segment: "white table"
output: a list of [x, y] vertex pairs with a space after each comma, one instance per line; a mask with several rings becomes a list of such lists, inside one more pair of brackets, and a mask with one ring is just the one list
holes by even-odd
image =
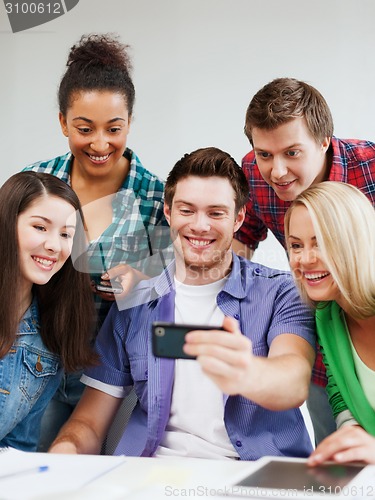
[[[73, 494], [54, 495], [54, 500], [68, 499], [73, 500], [118, 500], [122, 499], [141, 500], [164, 500], [169, 499], [176, 500], [188, 498], [210, 500], [235, 498], [224, 496], [225, 492], [229, 493], [235, 489], [232, 485], [253, 471], [258, 466], [256, 462], [224, 460], [212, 460], [188, 458], [137, 458], [127, 457], [123, 464]], [[366, 484], [370, 489], [363, 488], [349, 491], [356, 491], [355, 496], [346, 492], [342, 495], [326, 495], [318, 496], [322, 500], [332, 498], [339, 500], [365, 500], [375, 497], [375, 466], [366, 468], [367, 478], [365, 482], [357, 481], [357, 485]], [[311, 499], [311, 495], [301, 492], [289, 492], [277, 489], [270, 498], [301, 500]], [[259, 498], [256, 496], [242, 496], [242, 498]], [[37, 500], [51, 500], [45, 497]]]
[[[251, 462], [246, 462], [227, 460], [212, 460], [188, 458], [143, 458], [125, 457], [125, 463], [89, 484], [75, 493], [71, 492], [59, 495], [54, 495], [54, 500], [68, 499], [73, 500], [120, 500], [128, 498], [134, 500], [147, 500], [197, 498], [209, 499], [222, 498], [225, 485], [233, 483], [247, 471], [250, 472], [253, 466]], [[47, 497], [38, 497], [38, 500], [47, 500]]]
[[[19, 452], [18, 450], [8, 450], [0, 454], [0, 500], [120, 500], [124, 499], [141, 500], [150, 500], [196, 498], [202, 498], [206, 500], [223, 499], [225, 494], [242, 493], [242, 498], [258, 498], [254, 492], [252, 497], [244, 495], [243, 489], [232, 486], [260, 466], [260, 462], [251, 462], [232, 460], [216, 460], [185, 458], [146, 458], [79, 455], [63, 455]], [[334, 496], [335, 500], [365, 500], [375, 497], [375, 465], [367, 468], [355, 480], [355, 484], [359, 487], [356, 495], [346, 493]], [[314, 498], [308, 494], [294, 490], [291, 494], [284, 490], [272, 490], [272, 498], [292, 498], [296, 500], [305, 500]], [[319, 497], [319, 500], [333, 498], [327, 494]], [[37, 472], [41, 466], [46, 472]]]

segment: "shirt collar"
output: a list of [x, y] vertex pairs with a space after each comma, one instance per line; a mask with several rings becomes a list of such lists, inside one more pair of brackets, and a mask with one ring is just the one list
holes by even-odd
[[332, 163], [329, 174], [329, 180], [331, 181], [342, 182], [347, 183], [347, 170], [344, 164], [345, 155], [340, 149], [339, 140], [333, 136], [331, 141], [332, 155]]
[[20, 323], [19, 328], [20, 333], [37, 333], [40, 328], [39, 317], [38, 306], [36, 296], [33, 297], [30, 307], [26, 311]]
[[232, 268], [224, 287], [222, 290], [235, 298], [239, 299], [243, 299], [246, 295], [246, 291], [244, 287], [242, 271], [241, 261], [239, 257], [232, 251]]
[[[243, 284], [241, 265], [239, 257], [232, 251], [232, 269], [224, 286], [223, 291], [232, 296], [238, 299], [243, 299], [246, 295], [246, 291]], [[160, 297], [174, 290], [175, 259], [167, 267], [161, 275], [156, 279], [154, 287], [155, 293]]]

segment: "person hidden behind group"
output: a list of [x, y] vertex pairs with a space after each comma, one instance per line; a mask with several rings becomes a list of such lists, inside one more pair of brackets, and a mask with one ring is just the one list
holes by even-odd
[[[340, 181], [359, 187], [375, 207], [375, 143], [368, 141], [353, 139], [340, 139], [333, 136], [333, 122], [330, 110], [323, 96], [308, 83], [291, 78], [277, 78], [264, 86], [252, 98], [246, 113], [245, 132], [253, 148], [243, 159], [242, 167], [248, 181], [250, 196], [246, 208], [246, 216], [243, 224], [235, 236], [234, 250], [250, 258], [259, 241], [266, 239], [268, 228], [272, 232], [280, 243], [286, 248], [284, 233], [284, 216], [292, 201], [303, 191], [310, 186], [322, 181]], [[312, 421], [317, 444], [336, 429], [335, 423], [325, 391], [327, 380], [320, 353], [318, 353], [313, 371], [312, 383], [307, 404]]]
[[[137, 270], [152, 276], [160, 273], [164, 266], [160, 251], [170, 245], [168, 225], [163, 214], [163, 198], [164, 182], [143, 167], [137, 155], [127, 147], [135, 97], [135, 90], [131, 75], [131, 65], [127, 46], [120, 43], [115, 36], [102, 34], [84, 35], [71, 49], [67, 61], [67, 69], [60, 82], [58, 95], [59, 105], [59, 118], [63, 134], [68, 138], [70, 152], [62, 156], [30, 165], [25, 169], [51, 173], [72, 186], [83, 206], [89, 243], [88, 249], [89, 269], [92, 277], [102, 275], [103, 280], [120, 280], [125, 294], [142, 276]], [[81, 373], [67, 373], [43, 418], [43, 429], [39, 451], [46, 451], [63, 423], [67, 420], [81, 396], [84, 386], [80, 381]], [[106, 317], [115, 297], [113, 293], [100, 292], [93, 286], [94, 296], [98, 314], [97, 331]]]

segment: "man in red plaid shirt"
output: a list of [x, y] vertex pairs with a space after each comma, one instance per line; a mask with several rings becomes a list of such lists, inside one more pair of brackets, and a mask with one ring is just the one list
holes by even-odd
[[[289, 78], [279, 78], [267, 84], [255, 94], [249, 105], [246, 115], [245, 132], [253, 148], [243, 159], [242, 167], [248, 180], [250, 194], [245, 221], [235, 236], [234, 247], [235, 251], [250, 258], [260, 242], [266, 238], [268, 228], [281, 244], [286, 247], [284, 236], [284, 215], [291, 202], [303, 191], [311, 185], [325, 180], [349, 183], [359, 188], [375, 204], [375, 144], [369, 141], [349, 139], [339, 139], [333, 136], [333, 122], [330, 110], [323, 96], [313, 87], [304, 82]], [[313, 373], [310, 394], [307, 404], [312, 420], [317, 443], [334, 431], [336, 427], [324, 388], [327, 381], [321, 355], [318, 354]]]

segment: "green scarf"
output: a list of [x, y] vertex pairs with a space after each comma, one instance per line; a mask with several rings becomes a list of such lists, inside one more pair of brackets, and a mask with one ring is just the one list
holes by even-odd
[[347, 329], [342, 309], [336, 302], [330, 302], [325, 305], [321, 304], [316, 313], [317, 334], [323, 356], [323, 360], [326, 367], [328, 380], [327, 391], [332, 409], [335, 417], [343, 410], [349, 409], [356, 421], [371, 435], [375, 436], [375, 413], [368, 401], [358, 380], [355, 369], [350, 342], [348, 336]]

